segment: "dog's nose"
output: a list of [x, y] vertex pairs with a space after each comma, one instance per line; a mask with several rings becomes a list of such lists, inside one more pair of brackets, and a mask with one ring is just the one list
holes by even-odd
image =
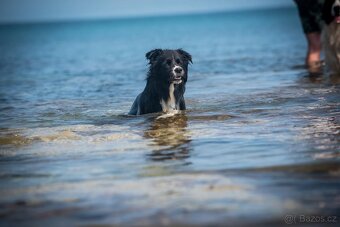
[[174, 69], [175, 73], [179, 73], [178, 74], [182, 72], [184, 70], [182, 68], [178, 67]]

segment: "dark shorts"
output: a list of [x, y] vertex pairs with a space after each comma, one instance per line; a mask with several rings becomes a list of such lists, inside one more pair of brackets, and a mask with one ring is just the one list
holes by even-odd
[[294, 0], [297, 5], [299, 14], [304, 32], [305, 34], [316, 32], [321, 32], [322, 20], [322, 9], [324, 1], [325, 0]]

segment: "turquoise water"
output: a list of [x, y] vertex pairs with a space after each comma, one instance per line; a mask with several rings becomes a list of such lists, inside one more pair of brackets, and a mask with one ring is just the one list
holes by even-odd
[[[0, 213], [2, 226], [19, 225], [28, 226], [63, 225], [133, 225], [140, 226], [181, 225], [223, 225], [242, 226], [285, 225], [285, 215], [310, 215], [337, 216], [340, 207], [339, 184], [340, 171], [339, 156], [339, 82], [322, 74], [309, 74], [301, 65], [304, 60], [306, 46], [296, 9], [278, 9], [198, 15], [157, 17], [98, 21], [11, 25], [0, 25]], [[186, 94], [187, 111], [172, 117], [157, 119], [158, 114], [134, 117], [126, 115], [134, 99], [144, 89], [147, 64], [144, 54], [152, 48], [182, 48], [192, 54], [194, 63], [190, 68]]]

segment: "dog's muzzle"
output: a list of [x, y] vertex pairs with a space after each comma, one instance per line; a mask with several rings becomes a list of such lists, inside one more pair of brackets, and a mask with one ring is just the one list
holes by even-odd
[[175, 66], [173, 69], [173, 77], [172, 81], [176, 84], [180, 84], [182, 81], [183, 75], [184, 77], [184, 72], [183, 68], [179, 66]]

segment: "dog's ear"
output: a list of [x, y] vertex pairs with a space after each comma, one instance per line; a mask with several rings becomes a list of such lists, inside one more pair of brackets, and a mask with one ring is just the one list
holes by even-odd
[[181, 49], [176, 50], [189, 62], [192, 63], [192, 56], [187, 52]]
[[162, 52], [162, 50], [160, 49], [155, 49], [153, 50], [152, 50], [146, 53], [146, 55], [145, 55], [147, 59], [148, 59], [150, 64], [154, 62], [160, 55]]
[[324, 3], [322, 11], [322, 18], [328, 26], [331, 22], [332, 22], [334, 18], [333, 18], [332, 14], [331, 10], [332, 12], [332, 8], [334, 1], [335, 0], [326, 0]]

